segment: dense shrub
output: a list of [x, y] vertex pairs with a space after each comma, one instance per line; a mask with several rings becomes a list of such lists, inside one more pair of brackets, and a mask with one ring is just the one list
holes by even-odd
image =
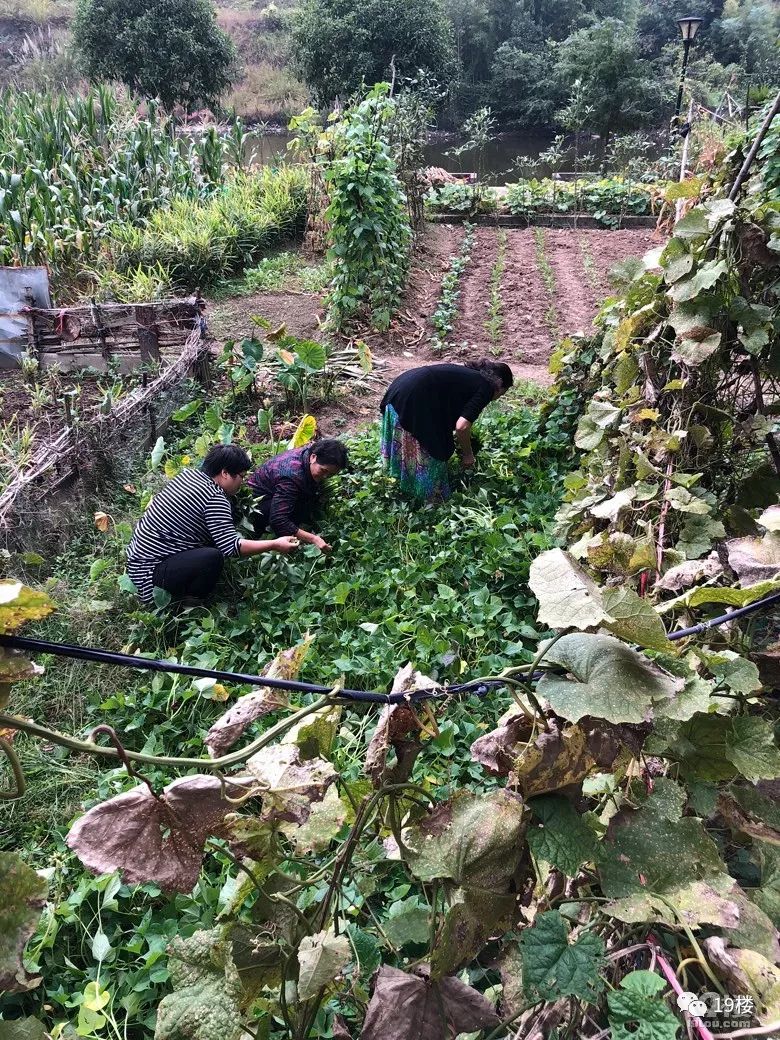
[[151, 4], [143, 0], [79, 0], [74, 27], [74, 37], [89, 76], [97, 80], [119, 80], [135, 91], [148, 97], [159, 98], [168, 109], [178, 103], [190, 109], [198, 104], [215, 105], [231, 83], [236, 54], [232, 41], [217, 25], [213, 5], [207, 0], [159, 0]]

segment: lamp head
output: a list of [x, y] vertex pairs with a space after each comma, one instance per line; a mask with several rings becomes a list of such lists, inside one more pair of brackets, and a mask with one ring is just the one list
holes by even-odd
[[693, 40], [697, 33], [702, 23], [703, 19], [699, 17], [693, 17], [689, 16], [678, 19], [677, 23], [680, 29], [683, 41], [689, 42]]

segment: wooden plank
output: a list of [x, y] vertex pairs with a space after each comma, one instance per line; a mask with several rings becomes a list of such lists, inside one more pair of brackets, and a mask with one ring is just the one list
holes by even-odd
[[142, 363], [153, 361], [159, 361], [161, 356], [158, 334], [158, 329], [155, 318], [155, 310], [153, 306], [145, 305], [135, 306], [135, 319], [138, 325], [137, 334]]

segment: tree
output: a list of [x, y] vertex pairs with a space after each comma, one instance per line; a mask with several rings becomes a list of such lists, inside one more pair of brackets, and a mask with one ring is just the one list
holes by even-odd
[[447, 79], [453, 67], [452, 30], [439, 0], [362, 0], [306, 0], [298, 16], [293, 33], [294, 52], [304, 78], [319, 104], [327, 105], [338, 97], [344, 99], [359, 90], [363, 83], [372, 84], [389, 78], [389, 71], [393, 58], [398, 76], [414, 77], [421, 70], [441, 80]]
[[576, 31], [560, 45], [557, 70], [560, 84], [568, 94], [576, 81], [580, 81], [583, 104], [592, 107], [592, 129], [603, 137], [605, 144], [610, 133], [629, 131], [658, 122], [663, 114], [664, 106], [672, 92], [663, 74], [648, 60], [640, 57], [636, 40], [626, 24], [616, 19], [606, 19], [594, 26]]
[[710, 41], [709, 29], [715, 19], [719, 17], [723, 7], [723, 0], [654, 0], [642, 4], [637, 23], [637, 36], [642, 54], [651, 57], [658, 57], [667, 43], [674, 42], [681, 50], [682, 44], [677, 19], [686, 16], [695, 16], [704, 19], [695, 45], [700, 47], [703, 40]]
[[562, 95], [554, 78], [553, 50], [548, 44], [540, 44], [537, 50], [518, 47], [513, 39], [501, 45], [495, 55], [487, 95], [494, 112], [502, 118], [509, 119], [524, 127], [549, 126]]
[[217, 27], [214, 6], [207, 0], [79, 0], [74, 26], [74, 38], [90, 78], [120, 80], [131, 89], [148, 97], [158, 97], [167, 109], [178, 103], [189, 109], [200, 103], [213, 106], [232, 81], [236, 55], [231, 39]]

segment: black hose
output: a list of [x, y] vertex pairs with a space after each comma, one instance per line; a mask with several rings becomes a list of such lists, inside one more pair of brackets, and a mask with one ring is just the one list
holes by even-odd
[[[330, 692], [332, 687], [258, 675], [215, 670], [151, 659], [99, 649], [16, 636], [0, 634], [0, 646], [124, 667], [220, 680], [236, 684], [246, 684], [320, 695]], [[385, 693], [344, 689], [338, 691], [337, 698], [352, 702], [392, 704], [462, 695], [486, 696], [490, 689], [505, 685], [500, 678], [483, 681], [471, 681], [463, 684], [420, 689], [404, 693]], [[780, 603], [780, 592], [694, 626], [671, 633], [668, 638], [673, 641], [695, 635], [763, 608]], [[539, 678], [542, 673], [536, 673], [531, 678]]]
[[[320, 695], [330, 692], [331, 687], [258, 675], [201, 668], [104, 650], [29, 638], [0, 634], [0, 646], [124, 667], [213, 679], [238, 684], [246, 684]], [[386, 693], [340, 689], [337, 694], [340, 699], [372, 703], [392, 704], [468, 693], [483, 697], [491, 688], [503, 685], [502, 680], [497, 679], [486, 682], [473, 681], [464, 684], [415, 690], [407, 693]]]

